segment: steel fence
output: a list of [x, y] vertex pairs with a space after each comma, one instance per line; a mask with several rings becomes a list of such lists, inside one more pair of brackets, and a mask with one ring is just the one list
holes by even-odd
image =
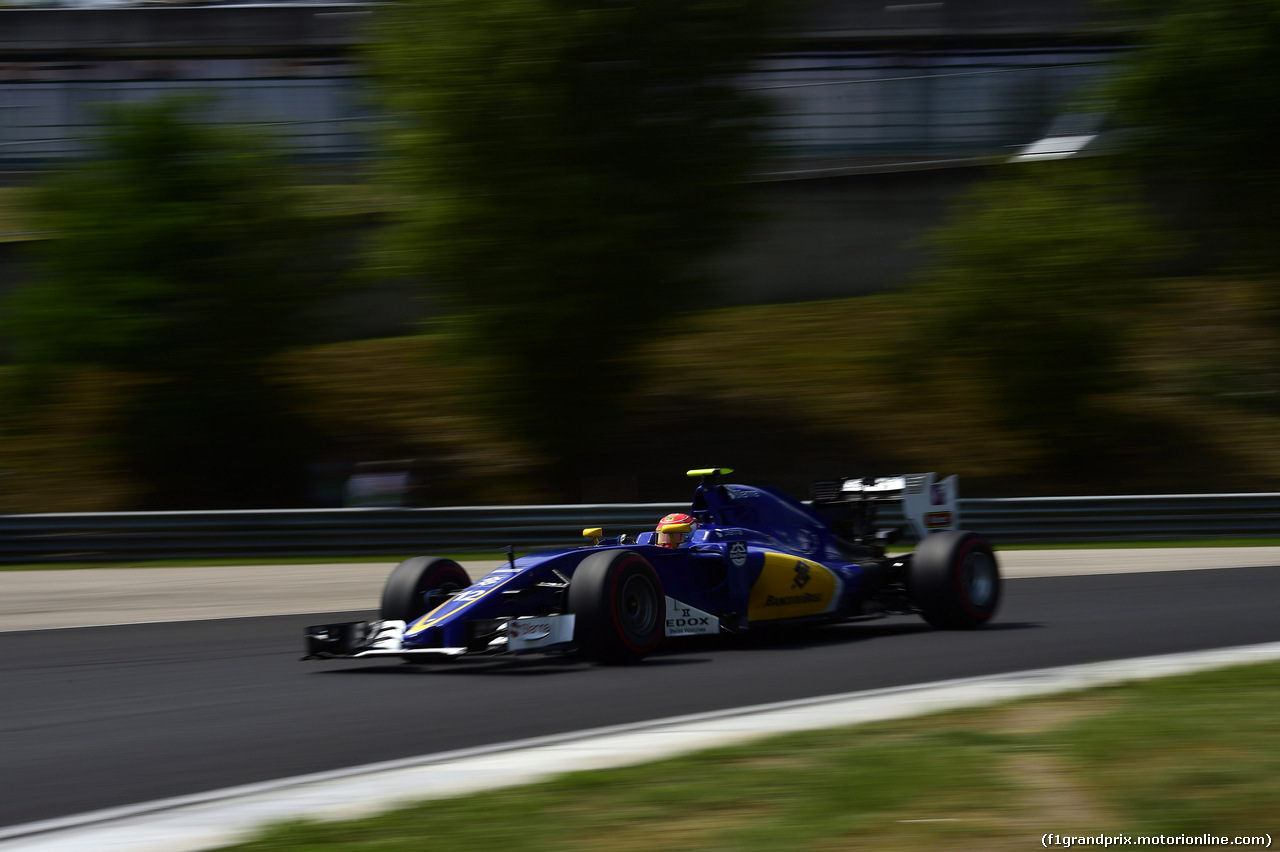
[[18, 515], [0, 516], [0, 564], [168, 559], [323, 557], [374, 555], [392, 556], [423, 552], [499, 551], [510, 545], [520, 550], [582, 544], [581, 529], [600, 525], [619, 531], [641, 530], [677, 507], [673, 504], [631, 504], [506, 507], [400, 508]]
[[379, 117], [370, 111], [360, 78], [347, 75], [315, 78], [271, 79], [121, 80], [8, 81], [0, 78], [0, 165], [45, 167], [88, 156], [103, 135], [106, 107], [178, 95], [203, 98], [201, 112], [209, 122], [245, 127], [278, 136], [284, 148], [299, 158], [332, 162], [368, 156]]
[[[1073, 95], [1104, 78], [1120, 49], [1098, 45], [1073, 48], [915, 51], [856, 50], [767, 55], [739, 83], [773, 105], [768, 140], [779, 163], [825, 159], [891, 159], [1004, 157], [1036, 139]], [[0, 165], [46, 167], [87, 156], [104, 131], [105, 106], [175, 95], [204, 97], [202, 112], [211, 121], [268, 128], [296, 155], [321, 162], [367, 158], [374, 152], [374, 136], [390, 118], [375, 109], [364, 70], [349, 58], [334, 55], [331, 65], [250, 57], [187, 58], [179, 62], [108, 59], [28, 67], [19, 63], [0, 64]]]
[[964, 526], [990, 535], [994, 540], [1012, 543], [1160, 541], [1237, 538], [1280, 537], [1280, 493], [1255, 493], [1247, 494], [1210, 494], [977, 499], [961, 501]]
[[[608, 534], [640, 532], [652, 528], [658, 517], [685, 507], [676, 503], [529, 506], [52, 514], [0, 515], [0, 564], [126, 562], [165, 559], [253, 559], [379, 556], [395, 557], [415, 553], [499, 552], [509, 545], [523, 550], [580, 545], [582, 528], [602, 526]], [[971, 499], [961, 500], [962, 526], [983, 533], [999, 544], [1146, 541], [1256, 537], [1280, 537], [1280, 493]], [[880, 513], [884, 527], [901, 523], [901, 513], [893, 508]]]

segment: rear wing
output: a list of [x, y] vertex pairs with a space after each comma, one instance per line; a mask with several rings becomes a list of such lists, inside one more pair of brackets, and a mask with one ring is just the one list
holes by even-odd
[[958, 506], [958, 477], [954, 475], [938, 481], [935, 472], [882, 477], [858, 477], [812, 483], [812, 497], [815, 505], [862, 504], [868, 508], [875, 508], [875, 504], [900, 503], [903, 516], [919, 541], [934, 531], [958, 529], [960, 520]]

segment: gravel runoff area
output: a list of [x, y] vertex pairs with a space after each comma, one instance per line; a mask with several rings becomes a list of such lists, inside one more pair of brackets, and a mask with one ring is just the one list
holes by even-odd
[[[0, 631], [8, 631], [221, 618], [377, 609], [383, 585], [395, 563], [315, 564], [161, 568], [133, 568], [0, 571]], [[1193, 547], [1164, 549], [1013, 550], [999, 553], [1002, 575], [1011, 578], [1271, 566], [1280, 565], [1280, 547]], [[491, 560], [463, 563], [475, 580], [503, 562]]]

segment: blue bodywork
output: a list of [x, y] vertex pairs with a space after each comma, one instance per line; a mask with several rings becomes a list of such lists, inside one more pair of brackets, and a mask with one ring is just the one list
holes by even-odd
[[697, 529], [676, 549], [653, 544], [654, 533], [642, 533], [635, 542], [617, 538], [603, 539], [594, 546], [529, 554], [497, 569], [406, 626], [402, 647], [406, 650], [440, 648], [481, 650], [488, 623], [496, 625], [519, 616], [540, 616], [564, 611], [564, 593], [582, 559], [602, 550], [629, 550], [642, 556], [656, 571], [666, 597], [718, 617], [721, 628], [737, 631], [765, 621], [832, 620], [862, 614], [864, 601], [877, 587], [884, 560], [867, 548], [856, 548], [838, 538], [823, 514], [780, 491], [766, 487], [703, 482], [696, 490], [689, 513], [697, 522]]

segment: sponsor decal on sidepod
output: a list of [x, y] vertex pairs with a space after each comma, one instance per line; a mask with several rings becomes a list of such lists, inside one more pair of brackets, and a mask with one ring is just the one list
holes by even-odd
[[719, 619], [711, 614], [692, 607], [667, 595], [666, 606], [665, 636], [715, 635], [719, 633]]

